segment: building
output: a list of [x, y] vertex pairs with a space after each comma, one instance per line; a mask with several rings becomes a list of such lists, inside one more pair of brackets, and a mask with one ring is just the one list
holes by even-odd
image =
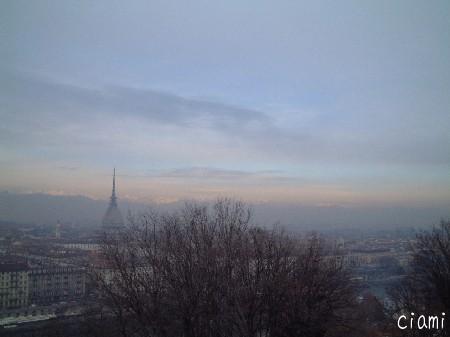
[[60, 239], [61, 237], [61, 225], [58, 219], [55, 229], [55, 237], [56, 239]]
[[0, 311], [28, 306], [28, 286], [29, 282], [28, 277], [28, 267], [26, 263], [8, 263], [0, 263]]
[[58, 246], [69, 249], [75, 249], [83, 251], [99, 251], [101, 247], [100, 243], [94, 242], [68, 242], [66, 243], [57, 244], [57, 246]]
[[105, 231], [116, 230], [121, 228], [124, 224], [123, 218], [117, 204], [116, 190], [115, 179], [115, 168], [114, 170], [113, 177], [112, 196], [111, 194], [109, 205], [105, 214], [102, 221], [102, 230]]
[[53, 267], [35, 269], [31, 269], [28, 276], [29, 282], [29, 304], [45, 305], [57, 302], [66, 301], [72, 301], [84, 297], [85, 293], [86, 274], [82, 268], [72, 267], [64, 267], [57, 266]]

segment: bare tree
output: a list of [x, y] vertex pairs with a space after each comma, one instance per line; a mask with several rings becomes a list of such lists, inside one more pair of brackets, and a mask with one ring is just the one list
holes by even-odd
[[[450, 313], [450, 221], [446, 221], [442, 220], [439, 226], [433, 228], [431, 231], [418, 234], [415, 242], [412, 246], [413, 250], [413, 258], [409, 272], [406, 278], [396, 287], [392, 291], [392, 296], [395, 301], [395, 306], [394, 311], [398, 313], [402, 312], [408, 316], [413, 311], [416, 316], [422, 314], [440, 316], [442, 312], [446, 313]], [[408, 332], [410, 336], [450, 336], [450, 332], [446, 324], [440, 331], [432, 330], [427, 331], [414, 329]]]
[[351, 305], [352, 293], [348, 274], [341, 265], [326, 256], [323, 243], [317, 236], [301, 240], [288, 235], [279, 229], [265, 230], [251, 224], [251, 212], [243, 203], [224, 199], [215, 203], [212, 209], [194, 204], [188, 205], [180, 212], [172, 214], [160, 214], [150, 213], [130, 219], [131, 226], [126, 230], [106, 237], [103, 247], [104, 269], [96, 272], [96, 280], [102, 297], [110, 312], [120, 324], [122, 336], [184, 336], [188, 337], [231, 336], [324, 336], [332, 329], [344, 326], [345, 310]]

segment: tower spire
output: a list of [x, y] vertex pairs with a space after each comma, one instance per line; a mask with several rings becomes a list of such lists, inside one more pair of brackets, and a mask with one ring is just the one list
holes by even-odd
[[113, 170], [112, 193], [110, 198], [110, 202], [107, 210], [103, 218], [102, 223], [104, 229], [110, 228], [116, 228], [124, 225], [123, 219], [117, 204], [116, 187], [116, 180], [115, 167]]
[[112, 192], [110, 200], [112, 205], [116, 205], [117, 201], [116, 192], [115, 173], [115, 169], [114, 167], [113, 174], [113, 179]]
[[112, 197], [116, 198], [114, 197], [116, 197], [115, 194], [115, 167], [113, 170], [113, 182], [112, 193]]

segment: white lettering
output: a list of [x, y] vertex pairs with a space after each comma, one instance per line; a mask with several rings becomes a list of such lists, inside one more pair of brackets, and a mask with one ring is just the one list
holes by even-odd
[[401, 315], [398, 319], [398, 327], [403, 330], [404, 329], [408, 328], [407, 327], [406, 325], [402, 327], [401, 325], [400, 327], [400, 321], [402, 318], [406, 320], [406, 316], [405, 315]]
[[413, 330], [415, 329], [419, 330], [426, 329], [430, 330], [433, 329], [445, 329], [444, 325], [446, 314], [445, 312], [442, 312], [440, 317], [437, 315], [431, 315], [417, 314], [417, 318], [415, 312], [410, 312], [412, 313], [402, 315], [398, 317], [397, 321], [397, 325], [400, 330], [409, 329]]
[[439, 329], [439, 323], [438, 316], [429, 316], [428, 319], [428, 325], [429, 329]]
[[424, 328], [428, 329], [428, 327], [426, 323], [426, 319], [424, 315], [420, 315], [418, 319], [417, 325], [420, 330]]

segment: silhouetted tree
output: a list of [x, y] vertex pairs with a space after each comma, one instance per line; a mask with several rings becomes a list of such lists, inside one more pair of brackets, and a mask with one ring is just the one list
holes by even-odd
[[[440, 316], [442, 312], [450, 315], [450, 221], [446, 221], [442, 220], [439, 226], [433, 228], [431, 231], [418, 234], [415, 242], [412, 246], [413, 250], [413, 257], [409, 273], [402, 283], [392, 290], [392, 295], [395, 301], [395, 306], [394, 311], [398, 313], [403, 312], [408, 315], [412, 312], [417, 316], [421, 314]], [[445, 330], [438, 331], [434, 330], [428, 331], [423, 330], [405, 331], [404, 335], [417, 336], [450, 336], [450, 332], [447, 323]]]
[[122, 336], [184, 336], [189, 337], [228, 336], [291, 336], [323, 336], [337, 327], [345, 327], [347, 323], [345, 312], [352, 304], [352, 286], [349, 275], [333, 257], [325, 251], [325, 245], [316, 235], [303, 240], [287, 235], [280, 229], [265, 230], [251, 224], [251, 213], [244, 203], [227, 200], [218, 200], [211, 209], [197, 205], [187, 205], [181, 212], [170, 214], [148, 213], [130, 220], [130, 229], [107, 236], [103, 246], [104, 270], [96, 272], [96, 280], [103, 299], [111, 315], [119, 325]]

